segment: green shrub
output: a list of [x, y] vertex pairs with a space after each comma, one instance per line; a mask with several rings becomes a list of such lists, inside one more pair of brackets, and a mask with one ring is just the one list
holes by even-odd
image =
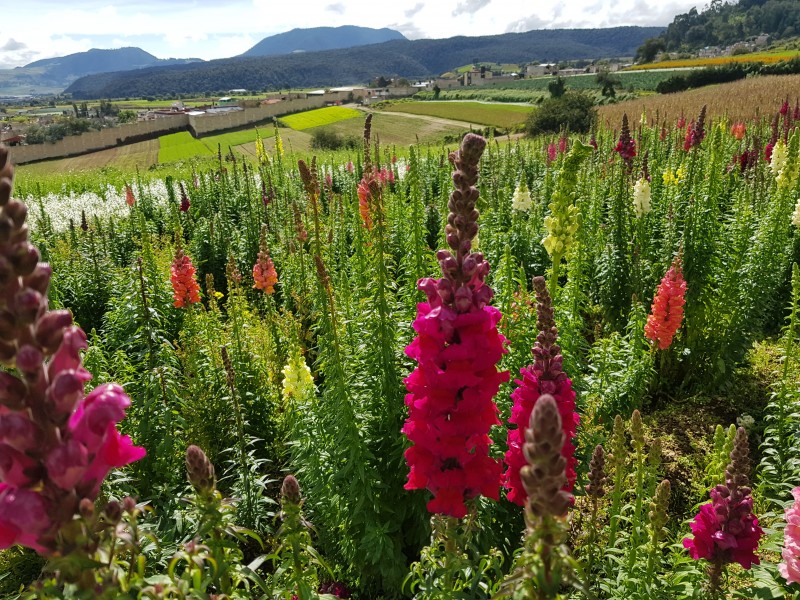
[[324, 129], [319, 129], [313, 132], [311, 140], [311, 149], [326, 150], [355, 149], [359, 147], [358, 140], [351, 136], [345, 137], [334, 130]]
[[556, 133], [565, 128], [572, 132], [584, 133], [589, 131], [596, 119], [596, 113], [593, 100], [586, 95], [578, 92], [568, 91], [562, 97], [546, 99], [542, 102], [539, 108], [530, 115], [526, 122], [526, 132], [531, 135], [535, 135], [543, 133]]

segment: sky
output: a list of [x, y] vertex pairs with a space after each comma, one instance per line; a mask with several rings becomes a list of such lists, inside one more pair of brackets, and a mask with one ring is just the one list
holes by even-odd
[[241, 54], [265, 37], [297, 28], [349, 25], [396, 29], [410, 39], [489, 35], [538, 29], [604, 27], [627, 25], [665, 26], [678, 14], [704, 5], [693, 0], [412, 0], [406, 2], [376, 0], [5, 0], [0, 19], [0, 68], [20, 67], [33, 61], [99, 48], [139, 47], [160, 58], [225, 58]]

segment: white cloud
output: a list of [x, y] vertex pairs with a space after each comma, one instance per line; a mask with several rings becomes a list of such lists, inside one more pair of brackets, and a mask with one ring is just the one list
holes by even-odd
[[699, 3], [692, 0], [541, 0], [521, 5], [517, 0], [455, 0], [432, 2], [401, 2], [382, 0], [297, 0], [286, 2], [271, 0], [169, 0], [82, 0], [78, 3], [66, 3], [61, 0], [36, 0], [32, 2], [16, 2], [5, 9], [0, 28], [0, 67], [16, 66], [41, 58], [63, 55], [96, 47], [116, 47], [147, 42], [143, 49], [159, 57], [175, 56], [217, 58], [236, 55], [267, 36], [297, 28], [350, 25], [395, 28], [411, 39], [487, 35], [540, 28], [630, 25], [667, 25], [677, 13], [685, 12]]

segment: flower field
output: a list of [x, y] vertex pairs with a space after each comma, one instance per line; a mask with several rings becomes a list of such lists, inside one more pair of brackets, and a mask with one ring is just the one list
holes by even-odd
[[12, 194], [13, 167], [0, 149], [0, 593], [7, 598], [519, 599], [800, 598], [800, 349], [800, 103], [782, 101], [769, 108], [769, 119], [730, 121], [699, 105], [685, 115], [626, 115], [590, 135], [499, 141], [468, 133], [458, 146], [389, 147], [373, 137], [367, 116], [361, 152], [289, 160], [278, 127], [256, 139], [252, 160], [237, 156], [156, 170], [63, 177], [24, 174]]

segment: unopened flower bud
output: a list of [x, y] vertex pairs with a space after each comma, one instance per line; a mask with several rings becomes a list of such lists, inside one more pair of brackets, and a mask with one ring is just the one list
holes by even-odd
[[126, 496], [123, 500], [123, 510], [129, 514], [132, 514], [136, 509], [136, 501], [131, 496]]
[[202, 495], [210, 494], [215, 488], [215, 474], [214, 467], [205, 454], [202, 449], [195, 445], [191, 445], [187, 447], [185, 460], [188, 478], [193, 487]]
[[46, 313], [37, 321], [34, 335], [37, 342], [47, 351], [53, 352], [57, 349], [61, 342], [66, 328], [72, 325], [72, 314], [67, 310], [54, 310]]
[[116, 524], [120, 521], [122, 516], [122, 512], [121, 507], [119, 502], [112, 500], [107, 503], [103, 511], [107, 520], [112, 524]]
[[42, 366], [43, 357], [42, 353], [37, 349], [29, 344], [26, 344], [18, 349], [16, 357], [16, 365], [20, 372], [21, 372], [27, 376], [35, 375]]
[[289, 502], [293, 504], [299, 504], [302, 499], [299, 483], [293, 475], [287, 475], [284, 479], [281, 488], [281, 496], [284, 502]]
[[23, 278], [23, 283], [25, 286], [35, 290], [44, 296], [47, 292], [52, 274], [52, 269], [49, 264], [40, 262], [36, 266], [32, 273]]
[[88, 498], [83, 498], [79, 504], [79, 512], [81, 516], [87, 519], [92, 517], [94, 513], [94, 502]]

